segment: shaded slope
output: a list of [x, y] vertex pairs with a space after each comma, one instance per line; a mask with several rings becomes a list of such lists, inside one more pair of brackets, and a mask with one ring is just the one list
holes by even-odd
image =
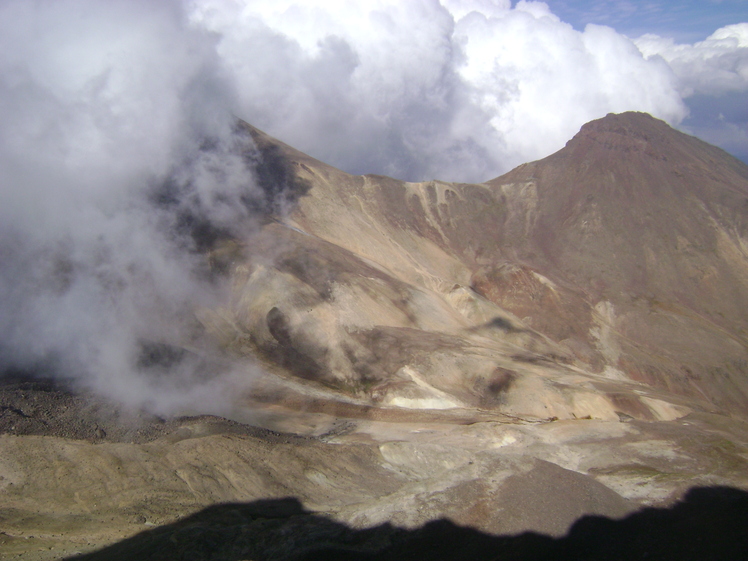
[[502, 560], [526, 561], [547, 559], [564, 560], [595, 559], [623, 560], [640, 559], [665, 559], [726, 561], [740, 558], [748, 547], [748, 534], [743, 530], [748, 522], [748, 496], [745, 492], [728, 488], [703, 488], [692, 490], [682, 502], [665, 509], [645, 509], [619, 520], [596, 516], [579, 518], [566, 536], [556, 538], [534, 532], [498, 536], [489, 534], [442, 519], [412, 530], [401, 529], [388, 524], [364, 529], [352, 528], [306, 510], [296, 499], [264, 500], [246, 504], [228, 504], [211, 507], [171, 525], [147, 531], [97, 552], [71, 558], [83, 561], [147, 558], [153, 560], [199, 559], [218, 561], [238, 561], [242, 559], [367, 560], [405, 559]]

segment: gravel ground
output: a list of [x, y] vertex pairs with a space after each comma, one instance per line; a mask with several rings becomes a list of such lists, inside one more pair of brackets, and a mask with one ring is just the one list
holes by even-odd
[[189, 435], [189, 427], [199, 424], [201, 435], [221, 433], [250, 435], [273, 441], [286, 441], [303, 438], [240, 423], [216, 416], [207, 415], [164, 418], [141, 410], [128, 409], [120, 404], [104, 399], [90, 392], [76, 390], [66, 382], [47, 378], [36, 378], [20, 373], [0, 374], [0, 434], [50, 436], [93, 442], [121, 442], [141, 444], [165, 437], [177, 441]]

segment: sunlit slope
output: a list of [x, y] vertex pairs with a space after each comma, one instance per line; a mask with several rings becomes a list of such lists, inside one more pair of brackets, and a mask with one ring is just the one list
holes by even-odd
[[407, 183], [381, 176], [352, 176], [313, 159], [247, 126], [266, 160], [262, 176], [284, 182], [287, 195], [273, 208], [273, 217], [248, 244], [247, 258], [233, 262], [233, 302], [224, 310], [204, 313], [203, 321], [234, 354], [258, 356], [271, 371], [348, 398], [360, 406], [430, 409], [477, 408], [540, 418], [617, 418], [621, 413], [639, 418], [670, 419], [689, 410], [683, 398], [696, 399], [695, 407], [720, 407], [742, 413], [748, 391], [742, 314], [748, 294], [748, 264], [744, 250], [748, 172], [746, 166], [722, 152], [643, 114], [622, 114], [589, 123], [561, 152], [483, 184]]

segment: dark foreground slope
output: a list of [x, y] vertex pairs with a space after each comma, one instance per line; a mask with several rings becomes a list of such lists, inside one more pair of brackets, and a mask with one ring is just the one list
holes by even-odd
[[589, 559], [613, 561], [649, 560], [710, 561], [741, 559], [748, 550], [748, 493], [728, 488], [693, 489], [684, 500], [669, 508], [647, 508], [619, 520], [591, 516], [579, 519], [566, 536], [556, 538], [532, 532], [508, 536], [491, 535], [447, 520], [433, 521], [411, 531], [385, 524], [368, 529], [355, 529], [304, 509], [298, 501], [292, 499], [214, 506], [172, 525], [145, 532], [95, 553], [73, 558], [82, 561], [124, 561], [137, 558], [164, 561], [199, 559], [203, 561], [226, 561], [283, 559], [305, 561], [403, 560], [528, 561], [575, 561]]

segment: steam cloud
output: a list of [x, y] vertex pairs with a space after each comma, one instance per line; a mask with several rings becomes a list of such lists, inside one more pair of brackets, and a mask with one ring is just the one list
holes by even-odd
[[179, 3], [125, 0], [117, 2], [88, 1], [3, 4], [0, 13], [0, 105], [4, 123], [0, 135], [0, 357], [4, 368], [31, 368], [66, 375], [95, 390], [134, 405], [144, 404], [166, 412], [202, 396], [203, 403], [220, 404], [222, 385], [204, 379], [199, 360], [181, 356], [180, 345], [189, 345], [195, 327], [194, 308], [213, 305], [221, 292], [220, 283], [206, 271], [205, 260], [197, 251], [206, 237], [221, 231], [238, 235], [250, 224], [252, 203], [259, 195], [252, 176], [250, 159], [242, 152], [248, 141], [234, 133], [231, 80], [226, 79], [215, 51], [215, 37], [187, 25]]
[[[190, 346], [196, 306], [213, 306], [222, 299], [222, 283], [207, 271], [197, 230], [241, 236], [252, 227], [254, 204], [263, 196], [253, 176], [251, 143], [234, 128], [236, 115], [318, 158], [353, 173], [381, 173], [409, 180], [431, 179], [482, 181], [559, 149], [585, 122], [612, 112], [641, 109], [677, 125], [687, 117], [689, 100], [744, 94], [748, 88], [748, 24], [728, 26], [697, 45], [678, 45], [667, 39], [648, 35], [632, 41], [607, 27], [590, 25], [581, 33], [558, 19], [544, 3], [506, 0], [337, 1], [129, 0], [9, 0], [0, 3], [0, 306], [0, 367], [51, 368], [105, 394], [165, 411], [196, 402], [218, 404], [227, 385], [205, 378], [201, 362], [169, 355], [148, 342]], [[166, 373], [143, 372], [142, 364], [154, 355]], [[723, 123], [734, 127], [731, 142], [740, 147], [741, 122]]]

